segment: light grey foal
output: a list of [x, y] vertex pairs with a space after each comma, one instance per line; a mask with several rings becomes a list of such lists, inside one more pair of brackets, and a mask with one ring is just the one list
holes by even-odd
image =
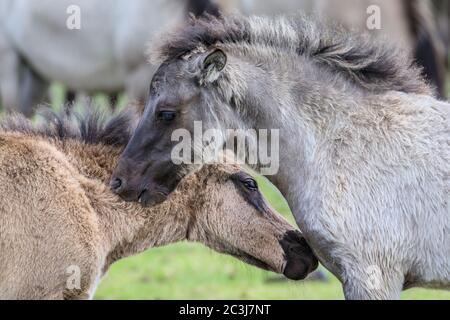
[[208, 18], [192, 21], [192, 25], [171, 35], [157, 50], [163, 63], [152, 81], [150, 99], [141, 122], [124, 152], [115, 173], [115, 191], [127, 199], [152, 204], [163, 200], [174, 188], [182, 175], [191, 170], [191, 165], [173, 165], [170, 155], [175, 142], [171, 140], [171, 133], [177, 128], [184, 128], [193, 133], [193, 120], [202, 120], [203, 130], [218, 128], [223, 132], [212, 142], [219, 150], [225, 141], [228, 128], [280, 129], [280, 171], [270, 178], [288, 200], [297, 222], [317, 257], [343, 283], [346, 299], [398, 299], [403, 289], [417, 286], [447, 289], [450, 285], [450, 104], [436, 100], [409, 59], [391, 48], [376, 44], [367, 39], [325, 28], [301, 18], [291, 18], [229, 17], [224, 19]]

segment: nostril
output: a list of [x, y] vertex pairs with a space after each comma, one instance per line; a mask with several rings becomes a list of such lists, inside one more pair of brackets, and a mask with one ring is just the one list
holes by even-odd
[[115, 192], [120, 192], [123, 186], [123, 180], [120, 178], [117, 177], [112, 179], [110, 185], [111, 189]]

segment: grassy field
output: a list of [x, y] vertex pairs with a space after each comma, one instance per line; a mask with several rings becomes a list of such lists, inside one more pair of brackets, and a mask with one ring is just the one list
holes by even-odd
[[[284, 280], [281, 276], [246, 265], [230, 257], [218, 254], [199, 244], [187, 243], [181, 243], [173, 245], [149, 250], [143, 254], [122, 260], [112, 266], [110, 270], [101, 282], [94, 299], [343, 299], [342, 287], [338, 280], [329, 273], [327, 282], [309, 281], [297, 282]], [[261, 188], [272, 206], [294, 223], [288, 206], [278, 191], [263, 178], [259, 178]], [[402, 299], [443, 299], [450, 300], [450, 291], [414, 289], [403, 293]], [[59, 86], [52, 86], [51, 91], [51, 104], [55, 109], [63, 103], [63, 89]], [[106, 97], [96, 97], [95, 102], [100, 105], [105, 105]]]

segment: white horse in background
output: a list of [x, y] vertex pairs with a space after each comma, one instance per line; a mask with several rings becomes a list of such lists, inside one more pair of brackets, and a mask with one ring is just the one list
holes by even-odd
[[[100, 0], [0, 0], [0, 104], [8, 109], [17, 110], [29, 116], [33, 114], [33, 107], [42, 101], [49, 83], [55, 81], [63, 83], [70, 91], [90, 94], [101, 92], [111, 95], [124, 91], [131, 100], [144, 101], [147, 95], [149, 81], [155, 70], [146, 60], [146, 45], [159, 31], [173, 24], [183, 23], [188, 13], [214, 12], [218, 7], [223, 12], [238, 10], [247, 14], [280, 14], [301, 11], [307, 13], [320, 13], [353, 29], [366, 30], [367, 7], [375, 4], [381, 8], [382, 29], [373, 34], [389, 35], [390, 39], [414, 52], [424, 67], [428, 77], [443, 96], [443, 60], [439, 43], [434, 36], [433, 17], [430, 18], [430, 1], [374, 0], [281, 0], [277, 1], [261, 0], [131, 0], [110, 0], [107, 5]], [[79, 8], [80, 29], [70, 29], [67, 24], [77, 12], [72, 9]], [[410, 27], [414, 25], [419, 26], [419, 30]]]
[[[32, 115], [34, 105], [39, 102], [49, 82], [54, 81], [63, 83], [69, 90], [85, 92], [89, 94], [99, 92], [111, 94], [123, 91], [133, 100], [145, 100], [148, 89], [148, 85], [155, 70], [146, 60], [146, 47], [149, 40], [160, 30], [166, 28], [170, 25], [184, 22], [189, 12], [200, 10], [199, 6], [207, 7], [206, 1], [173, 0], [112, 0], [107, 2], [100, 0], [0, 0], [0, 14], [2, 18], [0, 34], [0, 77], [2, 104], [8, 109], [18, 109], [26, 115]], [[79, 12], [79, 29], [70, 24]]]

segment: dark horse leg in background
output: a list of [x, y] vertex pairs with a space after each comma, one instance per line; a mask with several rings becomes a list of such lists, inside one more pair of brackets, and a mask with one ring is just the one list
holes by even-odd
[[445, 53], [447, 71], [450, 70], [450, 0], [433, 0], [432, 2], [434, 7], [434, 11], [437, 19], [438, 27], [440, 35], [444, 42], [445, 48], [444, 55]]
[[65, 99], [65, 103], [68, 105], [73, 105], [75, 103], [77, 94], [76, 93], [76, 92], [71, 90], [67, 90], [66, 92]]
[[189, 13], [191, 13], [196, 16], [199, 16], [205, 13], [207, 13], [215, 16], [219, 16], [219, 7], [214, 3], [210, 0], [188, 0], [188, 4], [187, 11]]
[[47, 81], [37, 74], [36, 72], [26, 65], [23, 66], [20, 78], [19, 108], [19, 112], [23, 113], [26, 117], [30, 117], [34, 115], [35, 111], [39, 104], [43, 101], [45, 96], [47, 93], [49, 85]]
[[433, 46], [432, 42], [429, 37], [420, 37], [416, 45], [415, 54], [415, 58], [418, 64], [423, 67], [423, 72], [425, 77], [429, 82], [429, 83], [435, 87], [438, 97], [444, 99], [446, 98], [445, 85], [445, 61], [440, 61], [439, 56], [435, 51], [435, 47]]
[[436, 21], [436, 15], [431, 6], [435, 5], [430, 2], [428, 6], [416, 1], [405, 0], [406, 11], [410, 24], [410, 28], [415, 40], [414, 56], [416, 61], [423, 69], [423, 75], [436, 90], [437, 96], [442, 99], [446, 98], [445, 86], [446, 74], [446, 57], [444, 52], [442, 51], [445, 47], [444, 40], [440, 37]]

